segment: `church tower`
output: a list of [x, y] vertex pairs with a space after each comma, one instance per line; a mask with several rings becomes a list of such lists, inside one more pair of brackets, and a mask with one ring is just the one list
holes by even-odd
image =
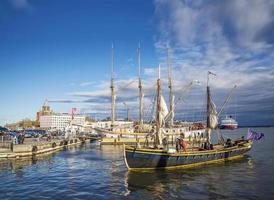
[[51, 114], [51, 112], [50, 108], [48, 104], [48, 100], [46, 99], [42, 107], [42, 115], [47, 115]]
[[49, 105], [48, 104], [48, 100], [46, 99], [43, 105], [41, 110], [37, 112], [36, 119], [36, 121], [40, 123], [40, 117], [45, 115], [49, 115], [53, 114], [53, 111], [51, 110]]

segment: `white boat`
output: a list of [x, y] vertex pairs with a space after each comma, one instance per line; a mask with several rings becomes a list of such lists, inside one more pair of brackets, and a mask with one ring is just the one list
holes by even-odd
[[236, 120], [231, 117], [233, 116], [226, 116], [225, 118], [221, 120], [220, 127], [220, 129], [236, 129], [238, 128], [238, 124]]

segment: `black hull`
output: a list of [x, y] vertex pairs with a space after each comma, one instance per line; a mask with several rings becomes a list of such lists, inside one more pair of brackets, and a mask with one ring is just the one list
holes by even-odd
[[160, 169], [171, 168], [186, 167], [190, 167], [202, 164], [210, 163], [218, 161], [223, 161], [228, 160], [242, 156], [251, 149], [252, 142], [247, 142], [244, 146], [227, 148], [219, 150], [210, 150], [200, 151], [185, 153], [168, 153], [162, 150], [146, 149], [140, 149], [128, 146], [125, 147], [124, 151], [125, 161], [128, 169], [132, 170], [137, 169], [135, 170], [142, 169]]

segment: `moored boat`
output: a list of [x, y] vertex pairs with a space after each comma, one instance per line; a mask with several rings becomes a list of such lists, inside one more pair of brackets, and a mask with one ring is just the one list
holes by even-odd
[[[241, 157], [252, 148], [252, 141], [243, 138], [233, 141], [229, 139], [225, 142], [221, 136], [219, 142], [220, 143], [213, 145], [211, 142], [211, 134], [212, 130], [216, 129], [218, 125], [218, 114], [216, 110], [216, 107], [212, 99], [209, 84], [207, 81], [207, 127], [206, 129], [207, 141], [196, 147], [188, 148], [184, 141], [184, 138], [178, 139], [178, 145], [176, 145], [176, 149], [170, 147], [164, 142], [166, 138], [163, 138], [162, 130], [165, 123], [164, 121], [165, 117], [163, 114], [162, 104], [163, 98], [161, 92], [160, 72], [157, 82], [157, 99], [156, 122], [156, 129], [154, 139], [154, 146], [150, 147], [146, 146], [142, 147], [138, 146], [124, 146], [124, 156], [126, 165], [129, 170], [136, 170], [163, 169], [167, 168], [190, 167], [202, 164], [228, 160]], [[215, 74], [208, 72], [208, 77]]]
[[251, 149], [252, 143], [253, 142], [245, 140], [246, 141], [236, 141], [237, 145], [230, 147], [224, 147], [219, 145], [213, 145], [213, 150], [200, 150], [198, 149], [186, 151], [179, 151], [177, 152], [160, 149], [148, 148], [138, 148], [130, 146], [125, 146], [124, 154], [125, 158], [125, 163], [129, 170], [147, 169], [167, 169], [189, 167], [209, 163], [234, 159], [241, 157], [248, 151]]

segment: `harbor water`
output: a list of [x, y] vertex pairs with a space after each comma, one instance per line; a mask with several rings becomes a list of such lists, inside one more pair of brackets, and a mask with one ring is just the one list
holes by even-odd
[[[128, 172], [123, 159], [122, 146], [116, 146], [108, 145], [102, 146], [97, 142], [87, 143], [77, 147], [68, 147], [67, 149], [51, 154], [40, 156], [30, 159], [0, 160], [0, 200], [10, 199], [14, 200], [33, 199], [178, 199], [274, 199], [274, 127], [262, 128], [253, 128], [253, 130], [265, 133], [264, 139], [254, 143], [252, 150], [242, 159], [215, 164], [205, 165], [189, 169], [142, 172]], [[223, 131], [226, 137], [237, 138], [247, 133], [247, 128], [241, 128], [233, 131], [227, 130]]]

